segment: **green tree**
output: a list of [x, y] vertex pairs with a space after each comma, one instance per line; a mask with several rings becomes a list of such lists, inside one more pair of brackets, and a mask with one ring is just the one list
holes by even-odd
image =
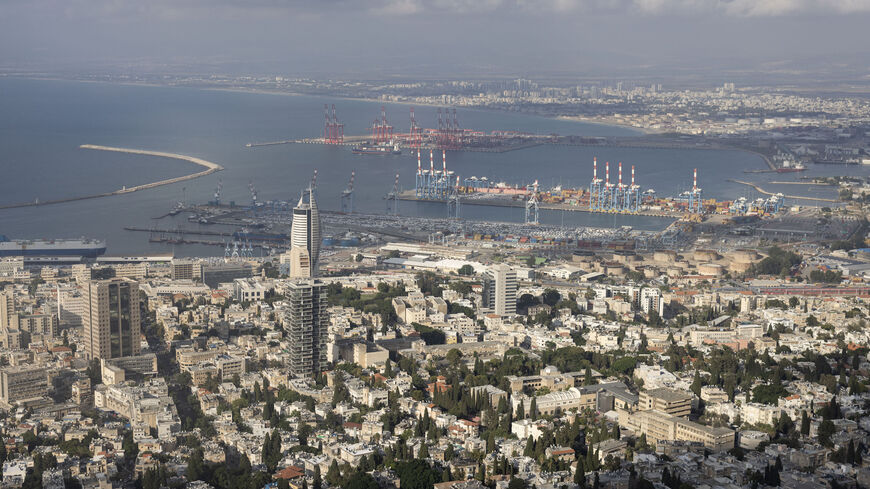
[[326, 481], [332, 486], [336, 486], [340, 485], [341, 481], [341, 474], [339, 466], [336, 459], [333, 460], [327, 472], [326, 477]]
[[696, 396], [700, 398], [701, 394], [702, 382], [698, 370], [695, 370], [694, 377], [693, 381], [690, 387], [690, 389]]
[[512, 477], [509, 482], [508, 489], [527, 489], [528, 485], [526, 481], [520, 478]]
[[819, 441], [822, 445], [829, 447], [832, 446], [831, 438], [836, 431], [835, 425], [833, 423], [830, 419], [824, 419], [820, 424], [817, 433]]
[[804, 409], [801, 414], [801, 418], [800, 433], [804, 436], [808, 436], [810, 432], [810, 421], [808, 415]]
[[577, 467], [574, 474], [574, 483], [579, 485], [580, 489], [585, 489], [587, 485], [585, 470], [583, 460], [578, 459], [576, 463]]
[[186, 471], [185, 473], [186, 477], [189, 481], [202, 480], [206, 473], [203, 461], [203, 454], [201, 450], [196, 450], [191, 456], [188, 462]]
[[542, 295], [542, 302], [552, 307], [556, 306], [562, 296], [554, 289], [546, 289]]
[[377, 482], [370, 474], [363, 472], [356, 472], [342, 485], [342, 489], [379, 489], [379, 486]]
[[321, 472], [319, 464], [316, 464], [315, 467], [314, 472], [312, 489], [322, 489], [322, 481]]

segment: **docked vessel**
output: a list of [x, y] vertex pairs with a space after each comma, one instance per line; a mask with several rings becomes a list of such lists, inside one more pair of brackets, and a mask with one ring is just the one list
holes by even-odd
[[362, 145], [352, 147], [352, 154], [357, 154], [391, 155], [401, 155], [402, 152], [398, 145], [378, 145], [360, 144]]
[[794, 162], [786, 159], [787, 160], [783, 160], [782, 165], [776, 169], [776, 173], [786, 173], [801, 172], [806, 170], [806, 168], [803, 164]]
[[84, 238], [80, 239], [57, 239], [11, 240], [4, 235], [0, 235], [0, 257], [7, 256], [76, 256], [92, 258], [105, 254], [106, 250], [106, 245], [104, 241]]

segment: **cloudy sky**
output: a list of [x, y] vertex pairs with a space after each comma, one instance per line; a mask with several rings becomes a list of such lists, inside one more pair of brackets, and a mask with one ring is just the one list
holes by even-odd
[[0, 0], [0, 69], [120, 70], [275, 73], [305, 76], [434, 76], [449, 77], [481, 75], [534, 76], [538, 74], [600, 76], [688, 74], [701, 75], [715, 72], [794, 73], [811, 71], [819, 75], [866, 76], [870, 62], [870, 44], [865, 33], [870, 20], [870, 0], [309, 0]]

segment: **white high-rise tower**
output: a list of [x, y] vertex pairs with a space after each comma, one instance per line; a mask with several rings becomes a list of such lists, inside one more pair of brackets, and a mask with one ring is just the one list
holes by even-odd
[[[293, 210], [293, 219], [291, 229], [291, 258], [291, 277], [308, 277], [316, 275], [317, 267], [322, 239], [320, 218], [315, 199], [313, 188], [309, 187], [301, 196], [298, 204]], [[305, 193], [308, 193], [308, 202], [305, 202]]]

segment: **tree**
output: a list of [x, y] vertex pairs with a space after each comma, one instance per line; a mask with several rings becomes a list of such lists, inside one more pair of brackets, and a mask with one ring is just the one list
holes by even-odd
[[558, 291], [554, 289], [546, 289], [542, 295], [542, 299], [543, 303], [553, 307], [558, 303], [561, 297]]
[[322, 489], [322, 483], [321, 470], [319, 464], [315, 465], [314, 473], [312, 489]]
[[532, 396], [531, 404], [530, 402], [529, 417], [530, 419], [535, 420], [538, 418], [538, 411], [537, 407], [536, 398]]
[[202, 480], [205, 475], [205, 469], [203, 465], [203, 454], [201, 450], [196, 450], [190, 457], [185, 474], [188, 481]]
[[444, 460], [448, 462], [452, 460], [454, 456], [454, 450], [453, 445], [451, 442], [446, 448], [444, 452]]
[[420, 449], [418, 453], [418, 458], [422, 460], [427, 460], [429, 457], [428, 447], [427, 447], [426, 443], [422, 443]]
[[802, 410], [801, 416], [801, 420], [800, 433], [804, 436], [808, 436], [810, 432], [810, 421], [808, 416], [805, 410]]
[[408, 461], [396, 463], [394, 469], [400, 480], [400, 487], [403, 489], [431, 489], [435, 483], [441, 481], [440, 473], [432, 468], [427, 461], [417, 459]]
[[825, 419], [820, 423], [817, 434], [819, 441], [822, 445], [830, 447], [832, 445], [831, 441], [831, 437], [836, 431], [835, 425], [833, 423], [830, 419]]
[[528, 485], [524, 479], [512, 477], [509, 482], [508, 489], [527, 489]]
[[[132, 431], [128, 429], [124, 434], [122, 445], [124, 452], [124, 458], [128, 463], [136, 459], [139, 451], [138, 448], [138, 444], [135, 443], [133, 438]], [[5, 453], [5, 445], [3, 449]], [[4, 457], [3, 457], [5, 462], [5, 455]]]
[[698, 370], [695, 370], [694, 377], [693, 381], [690, 387], [690, 389], [696, 396], [700, 398], [701, 394], [702, 382]]
[[464, 264], [458, 271], [459, 275], [470, 276], [474, 274], [474, 270], [473, 266], [469, 264]]
[[343, 489], [379, 489], [379, 486], [377, 482], [370, 474], [363, 472], [355, 472], [342, 486]]
[[333, 460], [327, 472], [326, 477], [326, 481], [332, 486], [336, 486], [340, 485], [341, 481], [341, 473], [336, 459]]
[[574, 483], [578, 485], [581, 489], [585, 489], [587, 484], [585, 470], [584, 465], [582, 460], [577, 460], [576, 464], [577, 466], [574, 475]]
[[764, 385], [764, 384], [756, 386], [752, 391], [753, 395], [753, 402], [762, 403], [772, 405], [776, 405], [779, 399], [788, 395], [788, 393], [784, 387], [778, 381], [777, 383]]

